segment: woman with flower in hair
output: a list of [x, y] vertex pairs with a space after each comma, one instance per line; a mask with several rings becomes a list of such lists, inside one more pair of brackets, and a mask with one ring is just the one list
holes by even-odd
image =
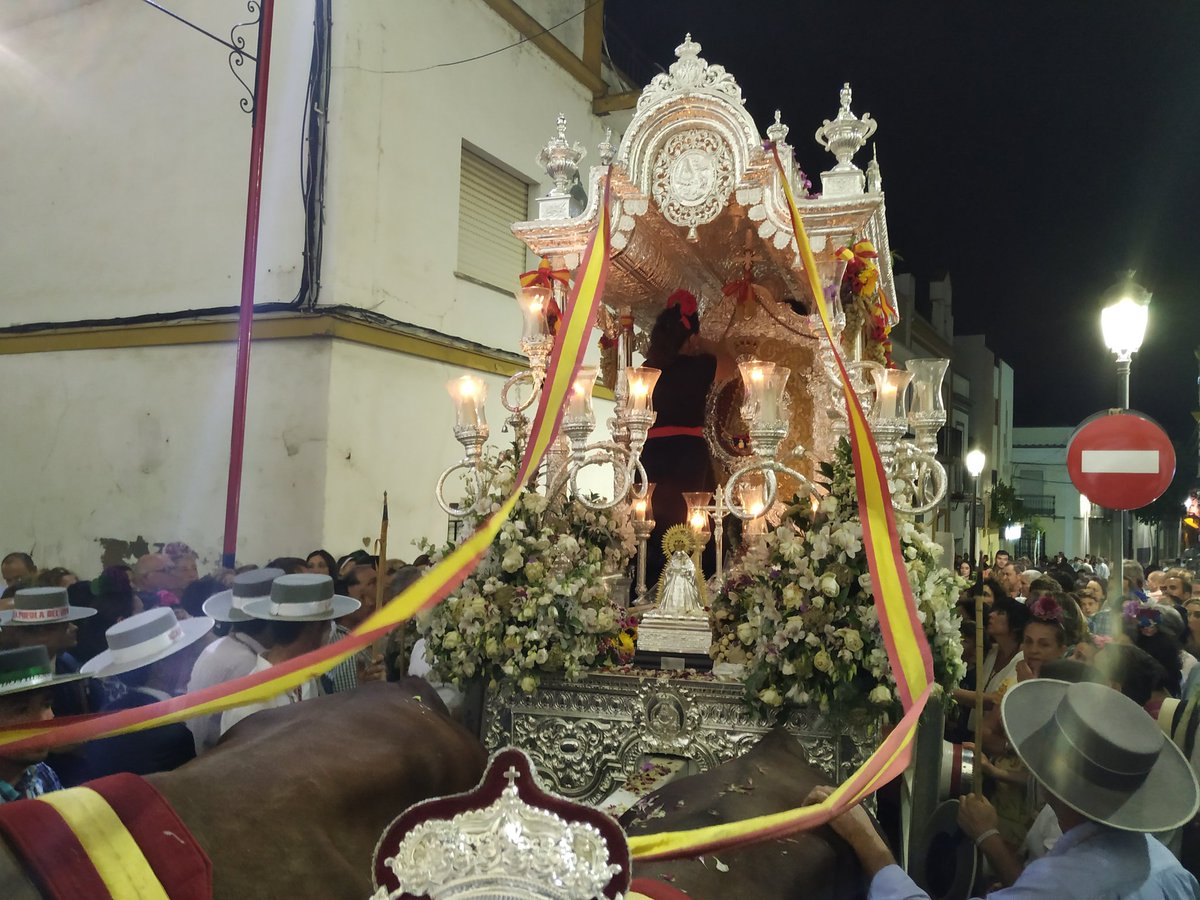
[[[1000, 706], [998, 702], [985, 716], [983, 739], [985, 754], [981, 756], [981, 767], [993, 786], [987, 793], [997, 812], [997, 827], [1002, 838], [1014, 849], [1021, 846], [1036, 816], [1037, 810], [1030, 795], [1028, 771], [1010, 745], [1001, 721]], [[1012, 674], [999, 686], [998, 693], [1001, 697], [1018, 682], [1039, 677], [1043, 664], [1064, 658], [1066, 651], [1063, 608], [1055, 597], [1049, 594], [1036, 596], [1027, 608], [1027, 618], [1022, 627], [1021, 650]]]
[[1025, 626], [1022, 644], [1023, 659], [1016, 667], [1017, 680], [1022, 681], [1039, 677], [1044, 664], [1064, 657], [1068, 649], [1064, 622], [1065, 614], [1063, 604], [1054, 595], [1044, 594], [1033, 599], [1029, 607], [1031, 619]]
[[664, 309], [657, 318], [650, 335], [645, 364], [662, 372], [653, 393], [653, 405], [657, 415], [655, 425], [650, 430], [641, 458], [649, 483], [656, 485], [652, 506], [655, 528], [648, 545], [647, 566], [647, 583], [656, 583], [664, 564], [661, 542], [667, 527], [685, 523], [687, 510], [683, 492], [713, 491], [716, 486], [712, 463], [703, 430], [707, 395], [714, 382], [728, 378], [734, 371], [733, 361], [720, 347], [701, 338], [697, 300], [690, 292], [680, 289], [671, 294]]

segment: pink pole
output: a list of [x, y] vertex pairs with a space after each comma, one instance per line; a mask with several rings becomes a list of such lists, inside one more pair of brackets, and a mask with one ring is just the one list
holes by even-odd
[[254, 298], [259, 227], [264, 142], [273, 13], [273, 0], [262, 0], [255, 76], [249, 173], [237, 350], [222, 562], [225, 567], [233, 567], [235, 560], [244, 448], [249, 366], [254, 308]]

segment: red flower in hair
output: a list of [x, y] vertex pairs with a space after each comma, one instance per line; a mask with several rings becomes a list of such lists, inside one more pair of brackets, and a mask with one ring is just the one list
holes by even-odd
[[1041, 621], [1058, 624], [1062, 623], [1064, 614], [1063, 609], [1053, 596], [1041, 595], [1029, 607], [1030, 613], [1033, 618]]
[[697, 313], [698, 305], [695, 296], [687, 290], [679, 289], [670, 295], [667, 301], [667, 308], [679, 308], [681, 323], [690, 330], [693, 326], [690, 318]]

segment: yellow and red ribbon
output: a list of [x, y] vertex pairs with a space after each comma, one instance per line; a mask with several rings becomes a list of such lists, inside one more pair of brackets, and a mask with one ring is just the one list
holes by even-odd
[[151, 705], [99, 715], [76, 716], [34, 725], [17, 725], [0, 729], [0, 746], [11, 750], [53, 747], [143, 730], [266, 700], [322, 674], [380, 638], [424, 608], [440, 602], [463, 582], [489, 547], [515, 505], [528, 478], [538, 469], [557, 433], [569, 391], [586, 352], [588, 335], [594, 326], [608, 270], [609, 256], [608, 182], [606, 178], [600, 220], [583, 256], [560, 339], [556, 342], [513, 492], [495, 513], [468, 538], [421, 578], [338, 642], [260, 672]]
[[824, 329], [839, 368], [849, 421], [849, 435], [855, 469], [858, 506], [879, 623], [905, 715], [880, 746], [851, 777], [821, 803], [769, 815], [685, 831], [636, 836], [629, 839], [631, 854], [637, 861], [691, 857], [725, 848], [774, 839], [823, 824], [900, 774], [908, 766], [919, 717], [934, 685], [932, 656], [920, 622], [897, 537], [895, 517], [883, 464], [857, 396], [853, 389], [831, 323], [814, 256], [777, 151], [771, 147], [789, 208], [796, 239]]

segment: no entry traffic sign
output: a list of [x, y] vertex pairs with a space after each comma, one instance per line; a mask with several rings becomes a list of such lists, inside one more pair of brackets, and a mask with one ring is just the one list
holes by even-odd
[[1166, 432], [1148, 417], [1133, 411], [1095, 416], [1083, 423], [1072, 436], [1067, 449], [1067, 465], [1072, 484], [1091, 501], [1107, 508], [1129, 510], [1140, 508], [1158, 499], [1171, 483], [1176, 463], [1174, 449]]

